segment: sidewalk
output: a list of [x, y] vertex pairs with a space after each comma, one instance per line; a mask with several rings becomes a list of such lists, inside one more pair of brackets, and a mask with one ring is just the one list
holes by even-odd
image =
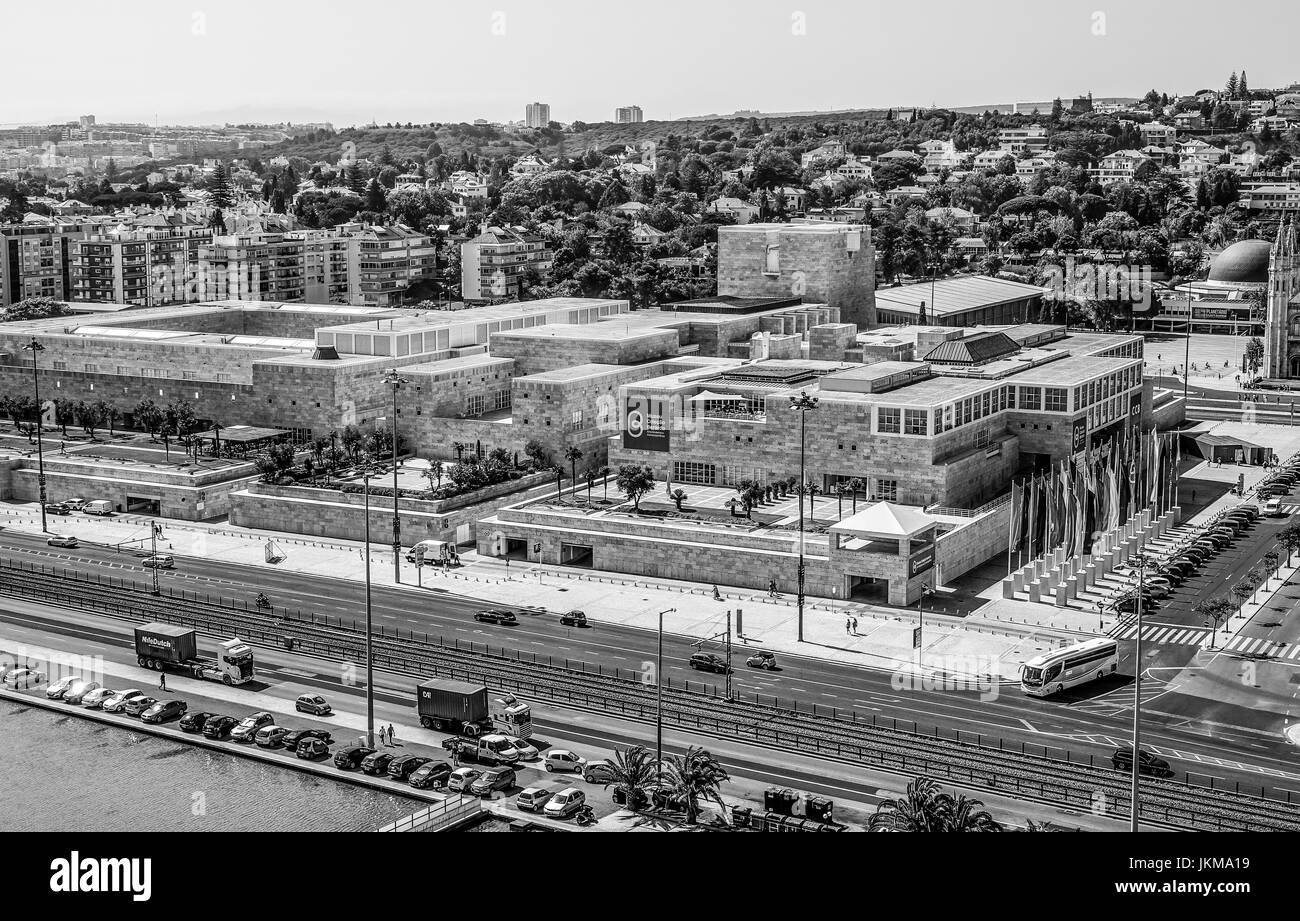
[[[414, 564], [401, 560], [403, 590], [419, 592], [416, 583], [495, 604], [558, 611], [582, 609], [591, 621], [655, 631], [659, 612], [673, 610], [665, 618], [665, 631], [691, 637], [710, 638], [725, 630], [727, 612], [731, 610], [740, 654], [746, 646], [883, 669], [917, 668], [912, 632], [922, 618], [917, 611], [809, 598], [805, 608], [804, 643], [798, 642], [796, 599], [788, 595], [770, 598], [753, 590], [719, 585], [721, 600], [714, 600], [711, 585], [506, 561], [469, 552], [462, 555], [463, 566], [448, 573], [429, 565], [419, 574]], [[923, 628], [922, 666], [958, 674], [996, 675], [1017, 680], [1021, 663], [1054, 647], [1076, 641], [1085, 628], [1060, 616], [1019, 619], [1020, 608], [990, 616], [980, 612], [962, 617], [944, 613], [946, 588], [927, 602]], [[286, 556], [275, 568], [311, 575], [360, 581], [364, 578], [364, 558], [361, 543], [237, 529], [227, 526], [165, 520], [157, 548], [162, 552], [266, 568], [264, 545], [271, 539]], [[125, 514], [104, 518], [79, 515], [50, 517], [50, 531], [73, 533], [88, 544], [119, 545], [126, 541], [132, 553], [148, 552], [151, 517]], [[40, 534], [39, 512], [34, 503], [0, 505], [0, 526]], [[392, 580], [392, 549], [371, 544], [371, 578], [387, 586]], [[183, 558], [166, 578], [186, 578]], [[857, 617], [857, 630], [851, 632], [848, 617]]]

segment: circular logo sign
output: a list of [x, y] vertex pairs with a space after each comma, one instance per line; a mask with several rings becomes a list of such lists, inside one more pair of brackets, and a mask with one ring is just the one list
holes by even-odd
[[627, 432], [635, 437], [641, 436], [644, 431], [645, 423], [643, 413], [639, 410], [633, 410], [628, 413], [627, 420]]

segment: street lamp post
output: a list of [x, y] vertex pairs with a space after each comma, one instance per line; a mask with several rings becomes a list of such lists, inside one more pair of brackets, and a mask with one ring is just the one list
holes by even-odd
[[799, 505], [799, 550], [797, 576], [797, 641], [803, 642], [805, 592], [805, 557], [804, 511], [801, 494], [806, 490], [805, 479], [805, 422], [807, 412], [817, 408], [819, 401], [817, 397], [809, 397], [806, 392], [801, 392], [799, 397], [790, 397], [790, 408], [798, 413], [800, 421], [800, 469], [799, 482], [800, 486]]
[[1130, 831], [1135, 833], [1139, 830], [1140, 722], [1140, 715], [1142, 675], [1142, 640], [1143, 594], [1145, 586], [1145, 572], [1148, 565], [1148, 559], [1144, 553], [1138, 553], [1134, 560], [1138, 573], [1138, 593], [1136, 603], [1136, 615], [1134, 703], [1132, 736], [1133, 758], [1131, 768], [1131, 802]]
[[33, 380], [36, 415], [35, 423], [37, 439], [38, 469], [38, 486], [42, 528], [42, 532], [48, 532], [46, 512], [46, 481], [43, 465], [42, 410], [39, 392], [38, 357], [40, 352], [45, 349], [34, 336], [30, 343], [21, 347], [26, 351], [31, 351], [33, 363]]
[[397, 399], [399, 386], [410, 382], [399, 375], [396, 369], [391, 369], [384, 379], [385, 383], [391, 385], [393, 396], [392, 442], [393, 482], [393, 558], [395, 583], [400, 583], [400, 556], [401, 550], [398, 479], [398, 441], [397, 418]]
[[154, 564], [151, 569], [152, 575], [152, 588], [151, 593], [154, 595], [159, 595], [160, 591], [158, 575], [157, 556], [157, 538], [161, 530], [161, 526], [156, 522], [151, 522], [151, 552]]
[[369, 481], [376, 473], [368, 460], [363, 464], [361, 475], [363, 482], [364, 508], [364, 554], [365, 570], [366, 650], [366, 664], [367, 747], [374, 748], [374, 707], [373, 674], [372, 619], [372, 606], [370, 564], [370, 524]]
[[663, 617], [667, 613], [675, 613], [675, 607], [659, 612], [658, 619], [658, 635], [655, 680], [656, 686], [656, 758], [657, 784], [662, 784], [663, 742], [662, 694]]

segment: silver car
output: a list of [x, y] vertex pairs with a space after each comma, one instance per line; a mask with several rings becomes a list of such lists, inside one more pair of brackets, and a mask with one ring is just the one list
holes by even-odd
[[79, 679], [64, 695], [62, 699], [66, 703], [76, 705], [80, 705], [84, 700], [87, 695], [101, 687], [99, 683], [95, 681], [86, 679]]

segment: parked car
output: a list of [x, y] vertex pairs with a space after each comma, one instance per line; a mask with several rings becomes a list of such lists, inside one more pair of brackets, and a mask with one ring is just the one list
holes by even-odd
[[58, 502], [47, 502], [44, 507], [46, 514], [65, 515], [69, 515], [72, 511], [64, 503]]
[[510, 767], [498, 767], [486, 771], [470, 783], [469, 792], [479, 796], [490, 796], [493, 792], [509, 790], [515, 786], [517, 781], [516, 772]]
[[149, 696], [142, 696], [126, 702], [122, 708], [122, 712], [133, 717], [139, 717], [148, 709], [158, 702], [157, 698]]
[[475, 621], [487, 623], [493, 623], [503, 625], [516, 625], [518, 621], [514, 613], [508, 610], [494, 609], [476, 612], [474, 616]]
[[1163, 599], [1168, 597], [1172, 593], [1173, 587], [1172, 583], [1167, 580], [1157, 576], [1153, 576], [1145, 578], [1145, 585], [1150, 593], [1150, 597], [1158, 599]]
[[[1136, 613], [1138, 604], [1137, 594], [1131, 594], [1123, 597], [1115, 602], [1114, 606], [1114, 610], [1119, 613]], [[1148, 612], [1159, 606], [1157, 602], [1148, 595], [1142, 602], [1142, 607], [1144, 612]]]
[[256, 712], [244, 718], [231, 732], [232, 741], [245, 742], [250, 742], [254, 740], [258, 730], [275, 722], [272, 714], [268, 712]]
[[332, 744], [332, 735], [328, 731], [312, 728], [289, 730], [282, 739], [282, 745], [291, 750], [295, 750], [302, 741], [309, 738], [316, 738], [328, 744]]
[[615, 781], [615, 771], [614, 764], [606, 759], [596, 759], [585, 763], [581, 772], [584, 780], [589, 783], [596, 783], [607, 784]]
[[585, 627], [588, 623], [587, 618], [584, 611], [579, 610], [571, 610], [560, 615], [560, 624], [567, 626]]
[[447, 782], [452, 772], [452, 767], [447, 761], [430, 761], [421, 765], [409, 775], [408, 782], [412, 787], [420, 789], [442, 786]]
[[113, 504], [107, 500], [92, 500], [85, 503], [82, 510], [86, 514], [100, 516], [108, 516], [113, 514]]
[[307, 713], [319, 716], [332, 714], [332, 707], [323, 696], [316, 694], [303, 694], [298, 697], [295, 703], [295, 708], [297, 712]]
[[92, 692], [99, 689], [101, 686], [98, 682], [86, 679], [82, 679], [72, 684], [63, 695], [62, 700], [66, 703], [74, 705], [80, 705], [86, 696]]
[[203, 731], [207, 722], [216, 715], [203, 711], [197, 711], [189, 714], [182, 718], [178, 725], [181, 730], [186, 732], [199, 733]]
[[72, 549], [78, 548], [79, 544], [78, 538], [74, 535], [64, 534], [55, 534], [46, 539], [48, 546]]
[[137, 689], [129, 689], [120, 691], [115, 695], [105, 700], [101, 705], [102, 710], [106, 712], [120, 712], [130, 700], [140, 698], [144, 696], [143, 692]]
[[174, 558], [169, 555], [159, 554], [149, 556], [142, 561], [141, 565], [146, 568], [159, 569], [174, 569]]
[[1180, 585], [1184, 582], [1186, 577], [1181, 567], [1173, 567], [1167, 564], [1162, 566], [1158, 571], [1159, 577], [1168, 581], [1171, 586], [1175, 587]]
[[170, 700], [163, 702], [158, 702], [143, 711], [141, 715], [142, 721], [148, 723], [161, 723], [183, 717], [189, 706], [182, 700]]
[[81, 702], [83, 707], [89, 709], [96, 709], [102, 706], [105, 700], [118, 693], [115, 689], [101, 687], [90, 691], [83, 697]]
[[364, 757], [361, 764], [362, 771], [368, 775], [377, 776], [385, 775], [389, 764], [395, 756], [391, 753], [377, 751]]
[[751, 654], [746, 660], [746, 665], [752, 668], [768, 670], [774, 670], [778, 667], [775, 655], [771, 652], [765, 651], [758, 651]]
[[79, 676], [73, 675], [68, 675], [49, 685], [46, 689], [46, 696], [50, 699], [59, 699], [71, 688], [74, 683], [80, 680]]
[[561, 749], [550, 749], [544, 755], [544, 767], [547, 772], [581, 773], [585, 760], [572, 751]]
[[689, 667], [693, 669], [725, 674], [731, 670], [726, 660], [717, 654], [702, 652], [692, 654], [688, 661]]
[[45, 674], [38, 670], [27, 668], [17, 668], [9, 671], [3, 680], [4, 686], [11, 689], [29, 689], [37, 687], [45, 682]]
[[1246, 504], [1238, 505], [1232, 510], [1235, 512], [1243, 512], [1250, 516], [1252, 520], [1259, 517], [1259, 507], [1253, 504], [1248, 503]]
[[238, 724], [238, 720], [231, 716], [217, 715], [209, 718], [205, 723], [202, 730], [203, 735], [208, 738], [220, 740], [226, 738], [234, 727]]
[[446, 787], [449, 792], [468, 792], [470, 786], [483, 772], [475, 768], [463, 767], [454, 771], [448, 776]]
[[270, 724], [258, 729], [253, 741], [260, 747], [267, 748], [273, 748], [282, 744], [284, 737], [289, 731], [287, 727]]
[[586, 803], [585, 794], [580, 789], [569, 787], [555, 794], [543, 807], [543, 812], [546, 816], [556, 818], [563, 818], [573, 814]]
[[1281, 501], [1277, 498], [1271, 498], [1264, 503], [1263, 514], [1270, 517], [1281, 517], [1286, 513], [1283, 511]]
[[329, 755], [329, 748], [328, 744], [318, 738], [309, 738], [304, 740], [297, 746], [296, 753], [298, 758], [306, 760], [316, 760]]
[[529, 761], [538, 759], [541, 756], [539, 750], [533, 745], [527, 741], [513, 736], [506, 736], [507, 743], [517, 751], [521, 760]]
[[334, 754], [333, 760], [336, 767], [346, 770], [357, 769], [367, 757], [375, 753], [375, 749], [362, 745], [352, 745], [341, 749]]
[[63, 504], [72, 511], [79, 511], [83, 510], [87, 503], [87, 500], [81, 497], [76, 497], [62, 501]]
[[537, 787], [527, 787], [516, 796], [516, 806], [521, 810], [536, 812], [541, 811], [554, 794], [553, 791]]
[[[1175, 773], [1167, 761], [1149, 752], [1141, 751], [1139, 758], [1138, 773], [1161, 777], [1171, 777]], [[1131, 771], [1133, 764], [1133, 751], [1131, 747], [1121, 747], [1115, 752], [1112, 758], [1113, 765], [1116, 769]]]
[[397, 756], [390, 762], [387, 769], [388, 776], [400, 780], [405, 780], [419, 767], [430, 762], [432, 758], [409, 754]]

